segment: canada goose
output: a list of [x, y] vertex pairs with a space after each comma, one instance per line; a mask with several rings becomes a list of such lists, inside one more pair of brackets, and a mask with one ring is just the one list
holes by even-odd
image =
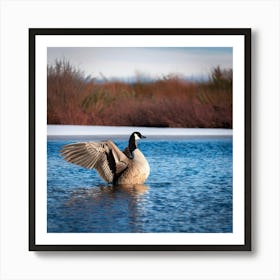
[[123, 152], [111, 141], [91, 142], [83, 142], [65, 145], [61, 150], [61, 154], [66, 161], [91, 169], [96, 169], [100, 176], [108, 183], [113, 183], [114, 185], [131, 184], [143, 184], [149, 175], [150, 169], [148, 162], [137, 146], [137, 140], [144, 138], [147, 138], [138, 132], [133, 132], [130, 137], [128, 145]]

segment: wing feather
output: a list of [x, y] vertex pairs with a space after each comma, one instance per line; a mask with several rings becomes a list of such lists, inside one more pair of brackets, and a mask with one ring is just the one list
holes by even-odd
[[126, 169], [128, 164], [128, 160], [126, 156], [118, 148], [113, 142], [109, 141], [104, 142], [82, 142], [65, 145], [61, 150], [61, 154], [66, 161], [70, 162], [89, 169], [96, 169], [99, 174], [105, 181], [109, 182], [113, 182], [114, 176], [119, 174]]

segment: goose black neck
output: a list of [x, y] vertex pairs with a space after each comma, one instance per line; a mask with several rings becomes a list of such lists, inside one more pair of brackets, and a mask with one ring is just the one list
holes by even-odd
[[129, 140], [129, 149], [131, 153], [136, 149], [137, 149], [137, 143], [135, 139], [134, 135], [131, 135], [130, 139]]

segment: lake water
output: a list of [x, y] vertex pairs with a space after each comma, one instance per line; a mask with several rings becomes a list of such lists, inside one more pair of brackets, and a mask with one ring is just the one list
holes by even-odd
[[[195, 137], [167, 137], [161, 136], [159, 137], [150, 137], [139, 142], [139, 147], [148, 160], [151, 168], [150, 176], [144, 185], [120, 187], [109, 186], [100, 178], [95, 170], [88, 170], [64, 161], [59, 153], [62, 146], [69, 143], [81, 141], [81, 138], [69, 137], [56, 137], [48, 139], [48, 153], [47, 164], [48, 168], [47, 197], [47, 222], [48, 232], [66, 233], [71, 232], [111, 233], [124, 232], [129, 233], [138, 232], [173, 232], [206, 233], [232, 232], [232, 137], [211, 136]], [[127, 146], [127, 140], [120, 136], [113, 138], [118, 146], [123, 149]], [[100, 140], [100, 137], [95, 138], [91, 137], [91, 141]]]

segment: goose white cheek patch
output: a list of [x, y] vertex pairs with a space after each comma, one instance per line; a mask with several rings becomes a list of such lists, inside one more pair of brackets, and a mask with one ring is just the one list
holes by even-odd
[[136, 133], [134, 134], [135, 140], [139, 140], [140, 138]]

